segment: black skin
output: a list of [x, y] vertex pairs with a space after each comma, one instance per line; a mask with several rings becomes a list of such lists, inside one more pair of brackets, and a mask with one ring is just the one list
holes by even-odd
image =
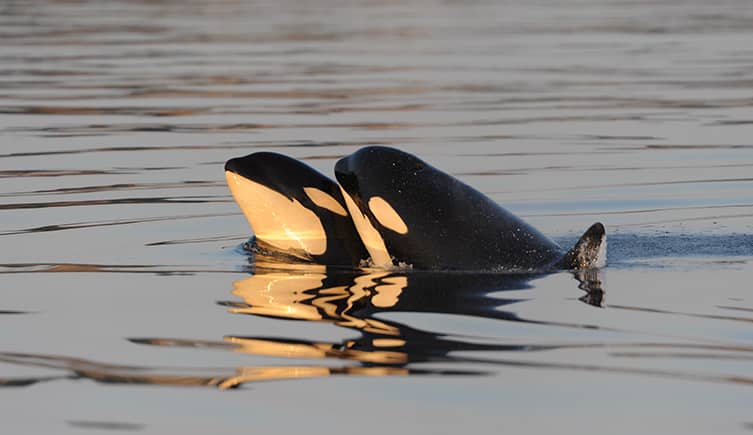
[[[547, 271], [567, 269], [588, 269], [597, 264], [605, 238], [604, 225], [595, 223], [571, 250], [566, 252], [553, 241], [475, 189], [412, 155], [393, 148], [372, 146], [364, 148], [338, 161], [335, 168], [337, 180], [372, 226], [379, 232], [395, 264], [406, 263], [420, 270], [491, 271]], [[327, 236], [327, 251], [320, 255], [289, 251], [281, 252], [259, 240], [248, 245], [257, 253], [277, 254], [279, 261], [290, 262], [304, 261], [333, 266], [358, 267], [369, 255], [349, 216], [343, 216], [316, 205], [304, 192], [304, 187], [313, 187], [329, 194], [345, 209], [345, 204], [338, 184], [302, 162], [277, 153], [261, 152], [227, 161], [225, 169], [276, 191], [312, 210], [320, 219]], [[381, 224], [368, 205], [372, 197], [379, 197], [390, 205], [409, 228], [407, 234], [400, 234]]]
[[327, 233], [327, 250], [321, 255], [309, 256], [311, 262], [332, 265], [358, 265], [361, 260], [368, 258], [368, 254], [360, 239], [350, 216], [343, 216], [316, 205], [304, 192], [303, 187], [314, 187], [330, 195], [345, 208], [345, 204], [340, 189], [334, 181], [302, 162], [280, 154], [268, 152], [260, 152], [229, 160], [225, 166], [226, 170], [263, 185], [299, 202], [304, 206], [315, 211]]
[[[542, 270], [558, 268], [565, 253], [556, 243], [478, 191], [412, 155], [393, 148], [374, 146], [364, 148], [338, 161], [334, 169], [337, 180], [383, 237], [388, 251], [396, 260], [412, 264], [415, 269], [430, 270]], [[408, 234], [400, 234], [382, 226], [367, 205], [370, 198], [379, 196], [392, 206], [408, 227]]]

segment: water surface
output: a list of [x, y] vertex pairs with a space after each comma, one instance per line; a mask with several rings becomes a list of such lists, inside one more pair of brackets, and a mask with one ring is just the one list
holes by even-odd
[[[0, 5], [0, 341], [0, 387], [3, 427], [14, 433], [173, 432], [453, 433], [469, 431], [661, 433], [749, 432], [753, 426], [753, 301], [749, 284], [753, 273], [753, 8], [748, 1], [654, 1], [464, 2], [460, 1], [348, 2], [95, 2], [47, 0]], [[335, 161], [361, 145], [395, 145], [472, 184], [567, 247], [595, 220], [607, 224], [610, 265], [599, 273], [532, 275], [433, 273], [417, 271], [347, 271], [314, 267], [291, 270], [250, 262], [239, 247], [249, 236], [249, 228], [224, 185], [223, 164], [229, 158], [264, 149], [292, 155], [330, 175]]]

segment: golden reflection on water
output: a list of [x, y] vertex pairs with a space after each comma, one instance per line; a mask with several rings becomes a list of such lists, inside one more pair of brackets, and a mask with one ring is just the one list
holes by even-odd
[[353, 277], [351, 283], [347, 283], [350, 277], [338, 281], [338, 285], [330, 285], [324, 284], [329, 275], [322, 274], [278, 272], [260, 272], [234, 283], [233, 295], [240, 297], [245, 302], [245, 306], [229, 309], [232, 313], [264, 315], [275, 317], [300, 320], [332, 322], [337, 325], [377, 334], [390, 335], [399, 335], [398, 329], [382, 321], [353, 314], [354, 308], [365, 303], [381, 308], [390, 308], [396, 306], [400, 294], [407, 285], [407, 277], [403, 275], [394, 276], [384, 271], [366, 273]]
[[[350, 271], [317, 269], [311, 266], [285, 270], [257, 267], [254, 275], [234, 282], [232, 294], [243, 302], [220, 302], [235, 314], [247, 314], [299, 321], [330, 323], [359, 332], [359, 337], [336, 342], [322, 342], [280, 338], [226, 336], [225, 343], [234, 345], [233, 352], [287, 358], [338, 359], [372, 366], [407, 367], [412, 363], [430, 361], [456, 361], [463, 360], [449, 354], [454, 351], [521, 349], [528, 346], [481, 345], [468, 341], [449, 339], [436, 332], [420, 330], [400, 323], [375, 318], [380, 313], [401, 311], [468, 315], [477, 317], [525, 322], [512, 312], [499, 310], [500, 306], [517, 303], [518, 299], [491, 298], [488, 293], [500, 290], [523, 290], [535, 275], [517, 274], [474, 274], [376, 270]], [[589, 281], [576, 275], [584, 291], [604, 291], [592, 287], [600, 284], [597, 271], [592, 271]]]
[[[132, 343], [164, 347], [187, 347], [216, 349], [251, 355], [285, 358], [347, 361], [356, 365], [302, 365], [244, 366], [233, 369], [205, 369], [209, 374], [195, 374], [202, 369], [179, 368], [160, 368], [111, 364], [63, 356], [0, 352], [0, 362], [68, 371], [65, 376], [15, 379], [0, 379], [0, 386], [23, 386], [60, 379], [87, 379], [110, 384], [147, 384], [177, 386], [213, 386], [221, 389], [232, 388], [248, 383], [275, 380], [336, 376], [384, 376], [429, 374], [480, 375], [476, 370], [436, 370], [409, 367], [412, 362], [445, 359], [451, 350], [485, 348], [472, 344], [447, 340], [430, 331], [420, 331], [398, 323], [379, 320], [373, 317], [375, 313], [401, 309], [434, 312], [453, 312], [494, 316], [490, 299], [480, 294], [494, 289], [493, 282], [521, 289], [528, 277], [516, 276], [511, 280], [503, 275], [487, 275], [481, 280], [468, 279], [461, 274], [413, 274], [397, 271], [359, 271], [327, 270], [324, 266], [266, 263], [262, 260], [256, 263], [255, 274], [234, 282], [231, 294], [243, 301], [221, 302], [234, 314], [247, 314], [299, 321], [330, 323], [359, 332], [362, 336], [338, 342], [322, 342], [280, 338], [227, 336], [221, 341], [186, 340], [161, 338], [129, 338]], [[470, 304], [458, 302], [468, 298], [475, 301]]]
[[[314, 364], [286, 363], [219, 368], [130, 366], [62, 356], [9, 352], [0, 352], [0, 363], [59, 370], [65, 374], [54, 376], [0, 378], [0, 387], [22, 387], [48, 381], [86, 379], [109, 384], [142, 384], [172, 386], [204, 386], [227, 389], [257, 382], [338, 376], [466, 375], [475, 376], [490, 374], [489, 367], [523, 367], [537, 369], [602, 372], [751, 385], [753, 378], [671, 370], [615, 366], [611, 364], [577, 364], [564, 361], [521, 359], [519, 355], [563, 349], [605, 351], [612, 358], [634, 359], [639, 358], [711, 359], [749, 361], [753, 352], [752, 347], [678, 342], [566, 342], [542, 344], [467, 336], [450, 336], [439, 331], [423, 330], [396, 321], [376, 319], [382, 313], [401, 312], [460, 315], [505, 321], [574, 328], [599, 328], [588, 324], [549, 323], [521, 317], [509, 309], [526, 299], [499, 297], [514, 289], [515, 293], [531, 287], [530, 281], [539, 276], [520, 274], [471, 274], [404, 271], [334, 270], [319, 266], [280, 265], [258, 261], [253, 275], [233, 282], [231, 294], [240, 300], [219, 302], [232, 314], [246, 314], [296, 321], [329, 323], [355, 331], [357, 336], [334, 342], [278, 337], [228, 335], [219, 340], [203, 340], [160, 338], [129, 338], [130, 343], [162, 347], [202, 348], [260, 357], [322, 361]], [[574, 275], [580, 289], [587, 293], [579, 300], [590, 305], [603, 306], [604, 292], [600, 270], [588, 270]], [[421, 367], [426, 362], [445, 365], [443, 369]]]
[[[159, 369], [137, 366], [123, 366], [101, 363], [90, 360], [51, 355], [41, 355], [17, 353], [0, 353], [0, 362], [48, 368], [67, 370], [71, 373], [66, 376], [56, 376], [0, 379], [0, 387], [22, 387], [44, 382], [65, 379], [86, 379], [109, 384], [138, 384], [172, 386], [208, 386], [223, 389], [234, 388], [246, 383], [279, 380], [324, 377], [337, 375], [380, 376], [409, 374], [408, 369], [392, 367], [338, 367], [316, 366], [257, 366], [239, 367], [233, 370], [225, 369], [212, 369], [208, 375], [179, 374], [180, 368]], [[170, 373], [159, 373], [166, 371]]]

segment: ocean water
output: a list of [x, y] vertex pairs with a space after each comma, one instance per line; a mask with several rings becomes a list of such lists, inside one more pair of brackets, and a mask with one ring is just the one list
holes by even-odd
[[[2, 433], [320, 433], [596, 433], [749, 433], [753, 427], [753, 107], [753, 5], [749, 2], [570, 0], [543, 2], [409, 0], [400, 2], [76, 1], [6, 1], [0, 7], [0, 392]], [[387, 145], [406, 150], [474, 186], [566, 247], [596, 220], [607, 225], [608, 267], [587, 273], [513, 274], [270, 268], [247, 257], [241, 248], [251, 231], [224, 184], [223, 164], [231, 158], [263, 150], [293, 155], [330, 176], [335, 161], [365, 145]]]

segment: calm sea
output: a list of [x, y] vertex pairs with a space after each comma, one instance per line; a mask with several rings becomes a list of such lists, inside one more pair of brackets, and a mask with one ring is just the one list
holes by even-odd
[[[28, 1], [0, 3], [0, 389], [2, 432], [67, 434], [128, 431], [149, 434], [264, 433], [455, 434], [464, 433], [749, 433], [753, 428], [753, 6], [749, 0], [375, 1]], [[409, 151], [476, 187], [566, 246], [595, 221], [605, 222], [609, 236], [609, 266], [598, 273], [533, 275], [267, 270], [250, 261], [239, 248], [251, 231], [224, 184], [224, 161], [263, 149], [295, 156], [331, 176], [334, 161], [364, 145], [388, 145]]]

